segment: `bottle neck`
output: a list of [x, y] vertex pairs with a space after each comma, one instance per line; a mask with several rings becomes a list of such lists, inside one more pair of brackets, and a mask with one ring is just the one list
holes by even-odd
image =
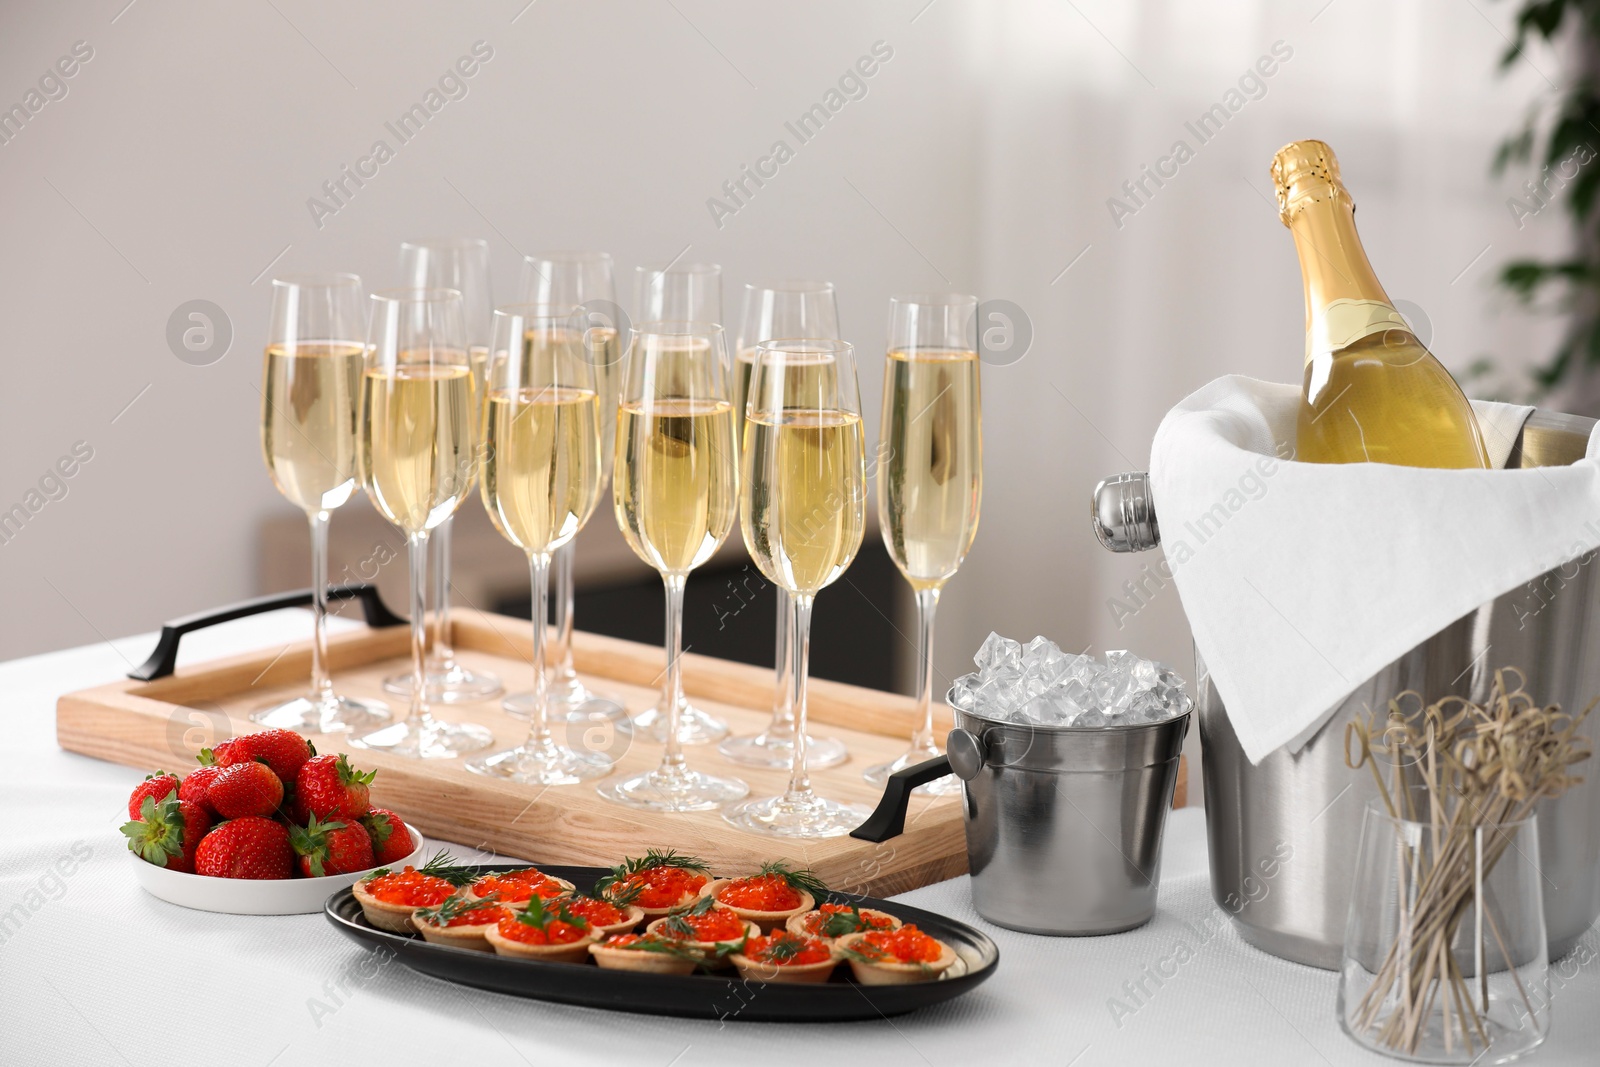
[[1285, 213], [1296, 247], [1303, 279], [1306, 310], [1306, 363], [1320, 356], [1330, 356], [1368, 335], [1407, 327], [1373, 271], [1356, 230], [1353, 203], [1342, 187], [1328, 184], [1316, 194], [1290, 206]]

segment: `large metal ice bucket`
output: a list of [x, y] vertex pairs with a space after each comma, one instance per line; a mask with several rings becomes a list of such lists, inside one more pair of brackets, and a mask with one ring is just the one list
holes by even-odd
[[[1197, 655], [1197, 696], [1213, 898], [1233, 916], [1243, 939], [1274, 955], [1328, 969], [1338, 967], [1363, 808], [1377, 790], [1370, 774], [1353, 772], [1345, 765], [1345, 724], [1410, 688], [1432, 700], [1453, 693], [1485, 701], [1497, 667], [1516, 666], [1526, 673], [1526, 689], [1537, 699], [1576, 713], [1600, 696], [1600, 588], [1591, 551], [1488, 603], [1421, 643], [1359, 687], [1297, 754], [1280, 748], [1252, 767], [1230, 726], [1222, 701]], [[1546, 922], [1552, 960], [1568, 953], [1600, 914], [1600, 764], [1599, 758], [1576, 767], [1584, 782], [1538, 808]], [[1093, 520], [1103, 544], [1116, 551], [1139, 551], [1160, 541], [1155, 511], [1144, 475], [1122, 475], [1097, 486]], [[1523, 468], [1569, 464], [1583, 457], [1594, 419], [1539, 411], [1526, 424], [1506, 466]], [[1581, 731], [1593, 743], [1600, 728], [1599, 708]]]

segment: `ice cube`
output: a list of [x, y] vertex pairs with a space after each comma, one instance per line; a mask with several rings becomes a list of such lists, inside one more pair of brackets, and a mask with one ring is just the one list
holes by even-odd
[[1022, 647], [1019, 642], [1003, 637], [992, 631], [984, 641], [974, 658], [980, 674], [986, 676], [997, 670], [1004, 668], [1022, 668]]

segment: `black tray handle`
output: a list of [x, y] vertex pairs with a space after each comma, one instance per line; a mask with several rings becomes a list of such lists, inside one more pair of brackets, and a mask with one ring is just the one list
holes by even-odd
[[[142, 665], [127, 673], [130, 678], [150, 682], [174, 673], [179, 645], [183, 635], [226, 622], [281, 609], [312, 606], [314, 590], [308, 589], [259, 597], [169, 622], [163, 626], [156, 648]], [[369, 583], [352, 583], [328, 587], [328, 600], [360, 599], [367, 625], [374, 627], [387, 627], [405, 624], [407, 620], [394, 614], [381, 599], [376, 586]]]
[[912, 791], [918, 787], [953, 773], [948, 756], [940, 756], [896, 772], [888, 779], [883, 796], [873, 814], [848, 835], [853, 838], [876, 843], [880, 843], [903, 833], [905, 820]]

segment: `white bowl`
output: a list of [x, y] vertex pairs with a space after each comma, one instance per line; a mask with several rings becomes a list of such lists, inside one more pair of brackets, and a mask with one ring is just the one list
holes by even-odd
[[[170, 903], [193, 909], [233, 914], [260, 915], [310, 914], [321, 912], [330, 895], [352, 885], [368, 872], [313, 877], [259, 880], [213, 877], [173, 871], [149, 863], [130, 851], [127, 855], [140, 885], [151, 894]], [[412, 836], [415, 846], [411, 854], [390, 866], [421, 865], [423, 838], [413, 830]]]

